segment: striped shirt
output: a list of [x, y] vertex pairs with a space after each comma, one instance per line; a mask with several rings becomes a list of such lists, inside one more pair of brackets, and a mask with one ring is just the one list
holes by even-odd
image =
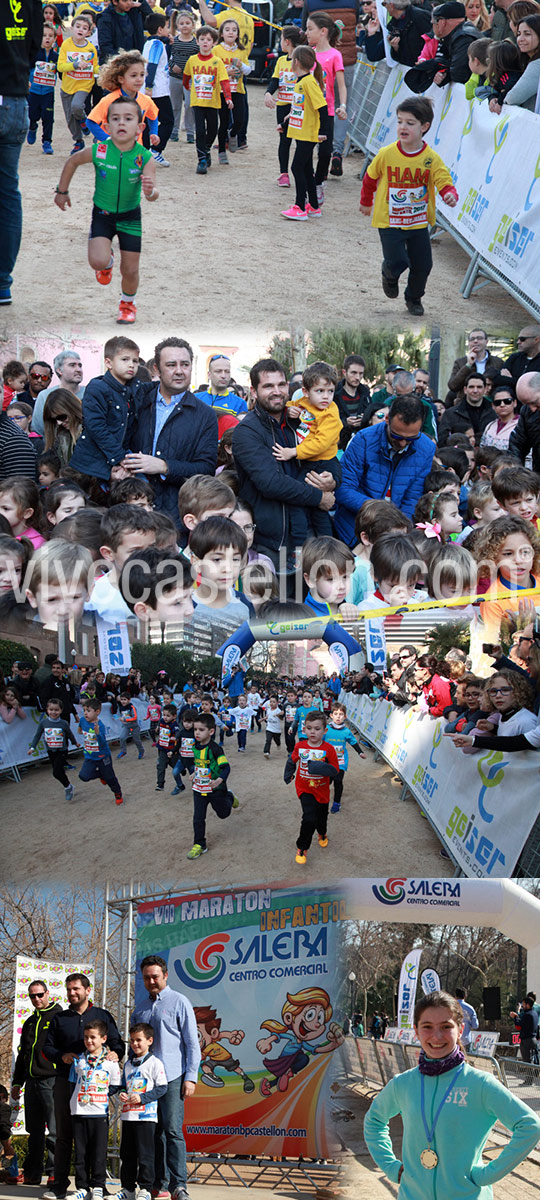
[[13, 475], [18, 475], [31, 478], [37, 482], [37, 458], [36, 453], [27, 434], [19, 430], [14, 421], [3, 411], [0, 415], [0, 479], [5, 479]]

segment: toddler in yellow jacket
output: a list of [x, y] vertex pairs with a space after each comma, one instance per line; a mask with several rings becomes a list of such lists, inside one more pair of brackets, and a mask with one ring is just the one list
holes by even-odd
[[[334, 367], [324, 362], [315, 362], [304, 371], [302, 378], [303, 395], [294, 397], [286, 406], [286, 415], [298, 421], [296, 428], [296, 447], [274, 445], [273, 454], [279, 461], [286, 463], [294, 459], [298, 460], [300, 477], [304, 478], [311, 471], [330, 472], [339, 484], [341, 475], [337, 454], [342, 424], [338, 407], [333, 398], [338, 378]], [[293, 532], [296, 544], [300, 545], [311, 532], [315, 536], [331, 536], [331, 523], [327, 512], [317, 508], [305, 514], [299, 510], [296, 516], [299, 523]]]

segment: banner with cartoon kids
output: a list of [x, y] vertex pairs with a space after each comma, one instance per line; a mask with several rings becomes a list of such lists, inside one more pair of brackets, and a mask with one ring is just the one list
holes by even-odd
[[[75, 972], [80, 972], [88, 977], [93, 989], [95, 980], [95, 967], [91, 964], [76, 962], [55, 962], [23, 956], [17, 956], [16, 962], [14, 1018], [13, 1025], [12, 1042], [13, 1064], [18, 1051], [22, 1027], [26, 1020], [35, 1010], [28, 996], [28, 989], [31, 982], [38, 979], [46, 983], [50, 994], [50, 1001], [67, 1008], [65, 981], [68, 974]], [[17, 1135], [26, 1133], [24, 1117], [24, 1087], [20, 1095], [19, 1108], [12, 1132]]]
[[[327, 1107], [332, 1057], [344, 1041], [340, 1018], [343, 992], [338, 970], [338, 934], [346, 903], [339, 887], [271, 887], [190, 893], [139, 904], [137, 922], [137, 962], [149, 953], [161, 955], [167, 961], [169, 985], [189, 997], [195, 1009], [202, 1055], [198, 1088], [186, 1106], [185, 1132], [188, 1149], [213, 1153], [317, 1158], [329, 1155]], [[145, 996], [138, 970], [136, 1002]]]

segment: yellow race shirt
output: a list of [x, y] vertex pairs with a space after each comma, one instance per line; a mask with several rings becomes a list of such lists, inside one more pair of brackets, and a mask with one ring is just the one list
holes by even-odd
[[296, 74], [292, 71], [290, 58], [284, 54], [278, 58], [274, 69], [272, 78], [277, 78], [279, 82], [278, 90], [275, 96], [277, 105], [290, 105], [297, 80]]
[[313, 75], [308, 74], [296, 80], [291, 102], [291, 108], [287, 132], [289, 137], [296, 140], [317, 143], [320, 126], [319, 109], [326, 106], [326, 99]]
[[424, 144], [421, 150], [413, 154], [404, 153], [397, 141], [379, 151], [365, 173], [371, 181], [378, 180], [374, 203], [372, 225], [378, 228], [420, 228], [435, 224], [435, 190], [440, 192], [449, 187], [453, 187], [453, 181], [449, 171], [440, 157], [429, 145]]
[[308, 397], [304, 396], [298, 400], [289, 402], [287, 407], [292, 406], [300, 408], [300, 422], [296, 430], [298, 460], [330, 460], [337, 455], [339, 437], [342, 429], [342, 424], [337, 404], [333, 401], [327, 409], [321, 411], [311, 404]]
[[192, 107], [200, 106], [217, 109], [221, 109], [221, 81], [228, 81], [228, 75], [223, 60], [214, 52], [210, 57], [203, 57], [199, 54], [192, 55], [187, 61], [184, 70], [184, 83], [190, 79], [190, 103]]
[[[248, 59], [248, 52], [239, 48], [233, 49], [229, 49], [222, 43], [215, 45], [215, 53], [223, 62], [226, 68], [230, 65], [233, 58], [238, 59], [247, 65]], [[238, 77], [234, 77], [228, 76], [231, 90], [231, 94], [245, 94], [245, 87], [243, 73]]]
[[72, 38], [68, 38], [63, 41], [59, 51], [58, 64], [58, 71], [61, 75], [61, 90], [69, 95], [81, 91], [91, 92], [98, 69], [98, 58], [96, 50], [92, 43], [88, 40], [83, 47], [76, 46]]
[[248, 57], [251, 52], [254, 41], [254, 23], [253, 19], [246, 11], [240, 8], [228, 8], [216, 14], [217, 27], [220, 29], [223, 23], [228, 20], [235, 20], [239, 27], [239, 46], [248, 53]]

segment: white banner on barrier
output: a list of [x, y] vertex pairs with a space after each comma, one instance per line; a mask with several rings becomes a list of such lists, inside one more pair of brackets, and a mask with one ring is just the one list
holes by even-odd
[[[438, 200], [438, 206], [457, 234], [508, 280], [518, 287], [536, 304], [540, 299], [540, 122], [537, 115], [519, 107], [504, 106], [500, 116], [490, 112], [487, 102], [466, 99], [463, 84], [453, 84], [442, 90], [433, 85], [426, 93], [434, 102], [434, 121], [425, 138], [441, 156], [451, 172], [459, 197], [459, 203], [453, 210]], [[396, 103], [411, 93], [403, 81], [407, 68], [399, 67], [388, 79], [376, 110], [368, 139], [368, 153], [373, 154], [396, 139]]]
[[[51, 1003], [57, 1003], [67, 1008], [65, 983], [66, 975], [75, 972], [80, 972], [88, 977], [93, 991], [95, 980], [95, 971], [92, 964], [78, 962], [54, 962], [18, 955], [16, 959], [15, 995], [12, 1043], [13, 1064], [17, 1055], [23, 1023], [35, 1011], [28, 995], [28, 987], [33, 980], [38, 979], [46, 983], [49, 991]], [[18, 1112], [13, 1125], [13, 1132], [18, 1135], [26, 1133], [24, 1117], [24, 1088], [20, 1097]]]
[[[8, 725], [2, 724], [0, 731], [0, 771], [15, 766], [27, 765], [29, 762], [48, 758], [45, 743], [41, 739], [29, 757], [28, 750], [41, 718], [43, 714], [36, 709], [25, 708], [26, 718], [23, 722], [19, 719]], [[119, 739], [123, 723], [111, 714], [111, 704], [104, 703], [101, 710], [100, 719], [104, 725], [107, 739], [115, 741]], [[134, 699], [133, 703], [138, 714], [139, 724], [142, 730], [149, 729], [150, 721], [146, 717], [147, 701]], [[71, 717], [72, 732], [82, 748], [82, 738], [78, 731], [77, 722]], [[76, 706], [81, 716], [82, 710], [81, 706]]]
[[406, 1029], [413, 1030], [413, 1018], [418, 979], [419, 964], [422, 953], [422, 947], [411, 950], [406, 956], [401, 967], [398, 994], [398, 1029], [402, 1030]]
[[433, 824], [439, 836], [465, 874], [470, 877], [503, 878], [512, 875], [521, 851], [540, 812], [540, 790], [538, 784], [538, 755], [533, 751], [505, 755], [503, 738], [500, 750], [483, 751], [475, 755], [465, 755], [443, 736], [444, 721], [410, 710], [398, 709], [390, 702], [342, 694], [350, 719], [401, 776]]
[[481, 1056], [485, 1056], [489, 1057], [494, 1055], [500, 1035], [498, 1032], [486, 1031], [478, 1031], [471, 1032], [469, 1047], [469, 1053]]

